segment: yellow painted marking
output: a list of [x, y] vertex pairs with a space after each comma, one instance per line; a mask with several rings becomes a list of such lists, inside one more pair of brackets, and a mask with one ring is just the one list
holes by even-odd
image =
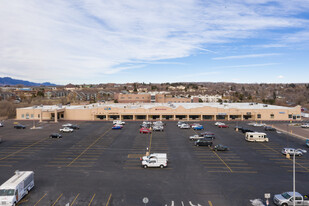
[[89, 203], [88, 206], [90, 206], [96, 194], [94, 194]]
[[221, 159], [221, 158], [217, 153], [213, 151], [213, 152], [222, 162], [232, 173], [234, 171], [227, 165], [223, 159]]
[[53, 204], [52, 206], [53, 206], [58, 202], [61, 197], [62, 197], [63, 193], [62, 193]]
[[66, 166], [71, 166], [76, 160], [86, 152], [90, 149], [88, 148], [90, 148], [94, 145], [103, 137], [104, 137], [105, 134], [111, 130], [110, 128], [109, 130], [108, 130], [102, 135], [98, 138], [90, 145], [82, 152], [71, 162]]
[[73, 206], [76, 200], [80, 194], [79, 192], [76, 197], [74, 199], [70, 205], [71, 206]]
[[36, 206], [47, 194], [46, 192], [35, 204], [34, 206]]
[[[281, 153], [277, 151], [262, 143], [260, 144], [263, 145], [263, 146], [272, 150], [277, 153], [281, 154]], [[309, 168], [304, 167], [304, 166], [296, 162], [294, 163], [296, 164], [309, 172]], [[293, 161], [293, 158], [289, 158], [291, 159], [286, 159], [292, 161]]]
[[213, 206], [212, 202], [210, 201], [208, 201], [209, 206]]
[[22, 203], [28, 202], [30, 200], [27, 199], [25, 199], [20, 201], [15, 205], [17, 206], [21, 204]]
[[139, 158], [145, 155], [146, 154], [128, 154], [128, 158]]
[[257, 171], [235, 171], [232, 173], [257, 173]]
[[45, 140], [49, 138], [48, 136], [47, 138], [45, 138], [34, 143], [26, 147], [24, 147], [24, 148], [10, 154], [2, 158], [0, 158], [0, 161], [8, 158], [9, 157], [14, 156], [14, 155], [19, 153], [26, 149], [27, 149]]
[[108, 199], [108, 200], [106, 204], [106, 206], [108, 206], [111, 198], [112, 196], [111, 192]]

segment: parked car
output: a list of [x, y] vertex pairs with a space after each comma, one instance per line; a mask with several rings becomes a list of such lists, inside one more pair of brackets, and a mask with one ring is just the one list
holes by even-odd
[[214, 146], [213, 150], [218, 151], [227, 151], [230, 149], [228, 147], [221, 144], [216, 145]]
[[66, 133], [70, 133], [74, 131], [74, 130], [68, 127], [65, 127], [58, 130], [61, 132]]
[[205, 136], [196, 135], [192, 135], [194, 136], [190, 136], [189, 139], [190, 140], [194, 140], [203, 139], [204, 137]]
[[212, 139], [206, 138], [202, 138], [204, 139], [200, 139], [196, 141], [195, 142], [195, 146], [212, 146], [213, 142], [212, 143]]
[[229, 126], [224, 124], [225, 125], [221, 124], [223, 125], [218, 125], [218, 128], [229, 128]]
[[153, 126], [152, 130], [153, 128], [153, 131], [164, 131], [164, 127], [162, 126]]
[[157, 121], [152, 123], [154, 124], [152, 125], [157, 126], [162, 126], [167, 125], [161, 121]]
[[124, 125], [126, 123], [124, 121], [118, 120], [114, 120], [113, 122], [114, 126], [116, 124]]
[[194, 123], [190, 125], [192, 126], [190, 127], [194, 128], [202, 125], [198, 123]]
[[213, 134], [206, 134], [202, 136], [204, 137], [202, 138], [208, 138], [215, 139], [215, 135]]
[[77, 125], [72, 125], [68, 127], [75, 130], [77, 130], [81, 128]]
[[266, 131], [276, 131], [276, 129], [270, 126], [265, 126], [264, 129]]
[[26, 127], [26, 126], [19, 124], [18, 125], [14, 125], [14, 128], [19, 129], [25, 129]]
[[182, 129], [190, 129], [191, 128], [189, 124], [183, 124], [179, 127]]
[[309, 123], [305, 123], [307, 124], [302, 124], [301, 127], [304, 128], [309, 128]]
[[[274, 195], [273, 201], [275, 205], [282, 206], [292, 206], [293, 204], [293, 200], [294, 192], [292, 191], [288, 192], [285, 192], [281, 194], [278, 194]], [[295, 192], [295, 199], [297, 204], [295, 205], [304, 206], [309, 206], [309, 195], [304, 195], [304, 196], [297, 192]]]
[[306, 140], [306, 144], [309, 148], [309, 139]]
[[53, 133], [48, 137], [53, 138], [62, 138], [62, 135], [58, 133]]
[[121, 130], [123, 128], [122, 125], [113, 125], [112, 129], [115, 130]]
[[142, 134], [151, 134], [151, 130], [148, 128], [142, 128], [138, 131]]
[[204, 127], [201, 125], [193, 127], [194, 130], [204, 130]]
[[244, 133], [250, 132], [254, 132], [254, 131], [249, 129], [243, 128], [241, 131]]
[[214, 135], [212, 136], [216, 135], [212, 132], [207, 131], [205, 132], [200, 133], [201, 136], [208, 135]]
[[300, 149], [288, 148], [283, 148], [281, 152], [281, 153], [285, 155], [287, 154], [294, 155], [294, 152], [296, 156], [301, 156], [308, 151]]
[[0, 127], [3, 127], [4, 125], [1, 121], [0, 123]]
[[63, 124], [62, 127], [71, 127], [73, 125], [70, 123], [66, 123], [68, 124]]
[[263, 127], [267, 125], [263, 123], [256, 123], [254, 124], [253, 125], [253, 126], [258, 127]]
[[217, 122], [213, 125], [217, 126], [221, 125], [225, 125], [226, 124], [221, 122]]

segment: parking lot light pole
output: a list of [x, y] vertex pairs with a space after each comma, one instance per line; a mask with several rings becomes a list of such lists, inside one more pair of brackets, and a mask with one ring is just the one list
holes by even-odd
[[293, 159], [293, 206], [295, 206], [295, 155], [297, 151], [301, 151], [301, 149], [296, 149], [294, 150]]
[[293, 206], [295, 206], [295, 155], [296, 151], [295, 149], [293, 156]]

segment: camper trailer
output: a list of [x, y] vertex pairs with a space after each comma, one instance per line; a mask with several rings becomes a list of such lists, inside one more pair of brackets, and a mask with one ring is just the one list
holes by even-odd
[[266, 133], [254, 132], [248, 132], [245, 134], [245, 138], [247, 141], [254, 142], [268, 142], [269, 140], [266, 135]]

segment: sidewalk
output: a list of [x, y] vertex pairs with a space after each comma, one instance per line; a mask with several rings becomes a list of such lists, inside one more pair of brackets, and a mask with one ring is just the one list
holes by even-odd
[[277, 126], [272, 126], [278, 130], [276, 131], [284, 132], [282, 133], [288, 134], [295, 137], [299, 138], [303, 140], [309, 139], [309, 130], [307, 130], [307, 131], [299, 127], [283, 125], [275, 125]]

